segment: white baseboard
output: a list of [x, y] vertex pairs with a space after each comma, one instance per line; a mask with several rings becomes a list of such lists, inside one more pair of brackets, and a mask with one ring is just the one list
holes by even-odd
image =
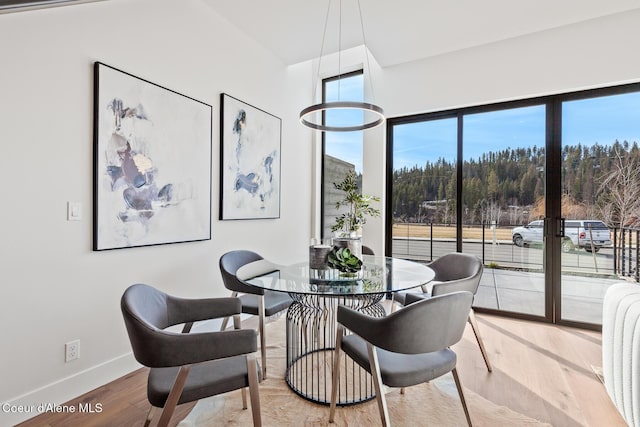
[[[60, 405], [125, 375], [141, 367], [139, 363], [135, 360], [132, 353], [128, 353], [49, 384], [5, 402], [0, 402], [0, 427], [10, 427], [41, 414], [44, 408], [40, 405]], [[17, 412], [18, 407], [30, 412]], [[80, 409], [74, 408], [75, 412]]]

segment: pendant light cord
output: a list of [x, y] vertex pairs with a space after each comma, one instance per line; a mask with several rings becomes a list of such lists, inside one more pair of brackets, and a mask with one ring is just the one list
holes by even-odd
[[[301, 124], [309, 128], [326, 132], [330, 131], [341, 132], [359, 131], [373, 128], [384, 123], [385, 119], [383, 109], [375, 104], [365, 102], [351, 101], [340, 101], [341, 93], [341, 77], [342, 25], [342, 0], [339, 0], [338, 61], [338, 101], [326, 101], [323, 99], [321, 103], [314, 104], [301, 110], [299, 117]], [[373, 118], [368, 121], [364, 119], [362, 124], [350, 125], [328, 125], [321, 121], [314, 121], [316, 113], [323, 113], [329, 110], [339, 110], [342, 109], [353, 109], [372, 114]], [[315, 84], [313, 90], [313, 99], [315, 103], [322, 64], [322, 57], [324, 56], [326, 36], [332, 0], [328, 0], [327, 13], [326, 13]], [[357, 0], [363, 42], [366, 58], [366, 67], [369, 72], [369, 81], [371, 93], [371, 97], [375, 98], [372, 80], [369, 53], [367, 48], [360, 0]]]
[[339, 18], [338, 41], [338, 95], [337, 100], [340, 101], [341, 97], [340, 91], [341, 89], [341, 55], [342, 47], [341, 43], [342, 37], [342, 0], [339, 0]]
[[320, 80], [320, 73], [323, 55], [324, 55], [324, 49], [327, 30], [330, 11], [331, 3], [332, 0], [328, 0], [327, 10], [325, 19], [322, 39], [319, 58], [315, 84], [314, 85], [312, 99], [313, 102], [316, 102], [317, 88], [318, 83]]
[[[327, 9], [324, 24], [316, 78], [313, 91], [313, 102], [315, 102], [317, 93], [317, 86], [320, 80], [320, 72], [322, 63], [322, 59], [324, 55], [324, 50], [329, 19], [332, 0], [328, 0]], [[369, 73], [369, 84], [371, 92], [371, 98], [372, 102], [375, 102], [375, 94], [373, 84], [373, 75], [370, 63], [370, 59], [367, 46], [360, 0], [357, 0], [363, 46], [365, 53], [366, 62]], [[342, 0], [339, 0], [339, 17], [338, 40], [338, 95], [337, 100], [341, 100], [341, 76], [342, 26]]]
[[368, 50], [365, 35], [362, 13], [361, 7], [360, 0], [357, 0], [360, 20], [361, 28], [363, 43], [363, 48], [364, 48], [369, 77], [369, 82], [371, 93], [371, 102], [375, 102], [375, 95], [373, 85], [373, 73], [370, 64]]

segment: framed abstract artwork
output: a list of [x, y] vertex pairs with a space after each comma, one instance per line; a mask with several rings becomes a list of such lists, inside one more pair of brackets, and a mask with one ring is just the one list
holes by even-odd
[[280, 218], [281, 119], [224, 93], [221, 96], [221, 123], [220, 214], [220, 220]]
[[212, 125], [212, 106], [96, 61], [94, 68], [94, 228], [93, 249], [97, 251], [122, 248], [206, 240], [211, 239]]

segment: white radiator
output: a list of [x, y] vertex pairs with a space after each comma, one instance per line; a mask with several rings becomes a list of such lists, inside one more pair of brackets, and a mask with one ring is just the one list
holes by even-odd
[[629, 426], [640, 427], [640, 285], [625, 282], [613, 285], [606, 291], [603, 307], [602, 342], [603, 370], [604, 381], [608, 394]]

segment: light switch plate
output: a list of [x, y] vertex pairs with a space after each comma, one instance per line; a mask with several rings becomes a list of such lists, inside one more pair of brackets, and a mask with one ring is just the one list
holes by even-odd
[[67, 217], [68, 221], [77, 221], [81, 220], [82, 216], [82, 207], [80, 202], [68, 202], [67, 207]]

